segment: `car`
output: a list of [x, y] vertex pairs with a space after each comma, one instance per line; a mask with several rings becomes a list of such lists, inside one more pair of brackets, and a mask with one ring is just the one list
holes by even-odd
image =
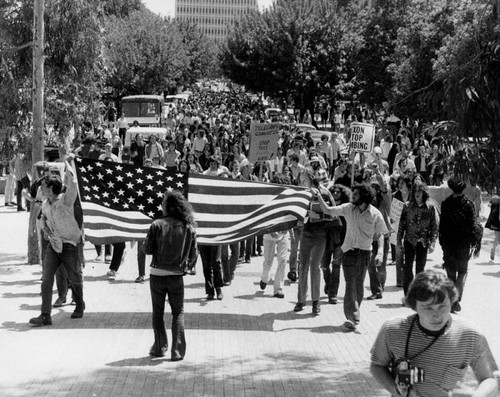
[[282, 114], [282, 110], [278, 108], [268, 108], [266, 109], [265, 110], [265, 115], [266, 119], [268, 119], [279, 118]]
[[129, 148], [132, 141], [133, 141], [138, 133], [142, 134], [144, 141], [148, 142], [150, 135], [156, 135], [158, 140], [161, 141], [165, 139], [167, 134], [167, 129], [160, 127], [130, 127], [126, 132], [125, 137], [125, 141], [124, 146]]

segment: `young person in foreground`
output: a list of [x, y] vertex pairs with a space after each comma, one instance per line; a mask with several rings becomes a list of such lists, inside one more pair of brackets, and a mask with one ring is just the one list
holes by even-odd
[[152, 223], [144, 244], [144, 250], [147, 255], [153, 255], [150, 272], [150, 285], [153, 311], [152, 319], [155, 341], [150, 351], [151, 356], [162, 357], [167, 353], [168, 343], [164, 320], [165, 299], [167, 295], [172, 312], [172, 336], [171, 357], [172, 361], [178, 361], [183, 359], [186, 351], [186, 344], [184, 330], [184, 287], [183, 276], [194, 267], [197, 259], [196, 224], [194, 220], [192, 207], [179, 191], [170, 192], [166, 191], [162, 205], [163, 216]]
[[[451, 396], [495, 396], [498, 386], [493, 372], [498, 371], [497, 365], [484, 335], [460, 318], [451, 314], [452, 305], [458, 298], [458, 292], [453, 282], [447, 278], [445, 274], [434, 270], [427, 270], [418, 274], [410, 285], [405, 303], [417, 313], [404, 318], [398, 318], [387, 321], [381, 328], [371, 351], [371, 373], [380, 384], [394, 396], [446, 397]], [[457, 389], [458, 383], [463, 379], [470, 365], [479, 384], [476, 390], [466, 391]]]

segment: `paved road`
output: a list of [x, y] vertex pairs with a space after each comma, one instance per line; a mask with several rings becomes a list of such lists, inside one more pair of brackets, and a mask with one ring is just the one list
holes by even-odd
[[[26, 266], [27, 213], [17, 213], [14, 208], [0, 207], [0, 222], [2, 233], [0, 241], [0, 310], [1, 316], [0, 339], [0, 396], [137, 396], [141, 395], [194, 396], [386, 396], [368, 372], [369, 351], [380, 325], [388, 318], [409, 313], [410, 309], [401, 307], [402, 290], [395, 287], [395, 268], [388, 267], [387, 289], [382, 300], [363, 302], [362, 321], [358, 333], [347, 333], [342, 326], [344, 319], [341, 305], [328, 305], [323, 296], [321, 316], [312, 316], [310, 303], [302, 313], [293, 313], [297, 290], [297, 283], [284, 286], [285, 299], [273, 298], [270, 285], [263, 293], [258, 286], [262, 257], [252, 258], [252, 263], [239, 265], [233, 285], [224, 289], [224, 301], [206, 301], [200, 262], [197, 276], [186, 276], [186, 334], [188, 346], [185, 360], [181, 362], [149, 358], [148, 352], [153, 339], [151, 327], [149, 284], [135, 284], [137, 269], [134, 252], [130, 250], [116, 280], [111, 282], [106, 277], [107, 266], [103, 263], [94, 263], [95, 251], [91, 245], [85, 247], [86, 260], [84, 293], [87, 306], [84, 319], [69, 319], [73, 306], [53, 310], [53, 326], [40, 328], [29, 328], [27, 321], [40, 314], [40, 266]], [[500, 282], [500, 248], [497, 263], [489, 263], [489, 250], [493, 234], [485, 230], [484, 248], [479, 258], [472, 261], [464, 298], [462, 316], [477, 324], [486, 334], [495, 356], [500, 362], [500, 309], [498, 293]], [[428, 261], [428, 267], [441, 267], [441, 253], [438, 248]]]

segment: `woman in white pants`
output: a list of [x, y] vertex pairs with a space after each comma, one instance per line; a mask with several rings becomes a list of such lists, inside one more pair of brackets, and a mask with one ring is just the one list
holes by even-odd
[[284, 294], [282, 291], [282, 285], [284, 278], [285, 271], [289, 248], [289, 240], [287, 231], [282, 231], [280, 232], [273, 232], [268, 234], [264, 234], [263, 239], [263, 268], [261, 276], [260, 287], [263, 291], [265, 289], [270, 278], [269, 275], [274, 259], [275, 251], [278, 264], [274, 277], [274, 287], [273, 296], [279, 298], [284, 298]]

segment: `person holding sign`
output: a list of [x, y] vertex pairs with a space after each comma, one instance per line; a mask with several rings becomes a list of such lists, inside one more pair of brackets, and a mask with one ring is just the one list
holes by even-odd
[[433, 252], [438, 233], [438, 227], [436, 217], [436, 211], [433, 205], [429, 200], [429, 191], [426, 184], [420, 181], [416, 181], [413, 185], [409, 201], [403, 208], [399, 224], [397, 239], [397, 245], [399, 250], [404, 249], [403, 280], [403, 286], [405, 297], [408, 292], [409, 285], [413, 279], [413, 263], [415, 260], [416, 266], [416, 274], [422, 272], [425, 267], [428, 252]]

